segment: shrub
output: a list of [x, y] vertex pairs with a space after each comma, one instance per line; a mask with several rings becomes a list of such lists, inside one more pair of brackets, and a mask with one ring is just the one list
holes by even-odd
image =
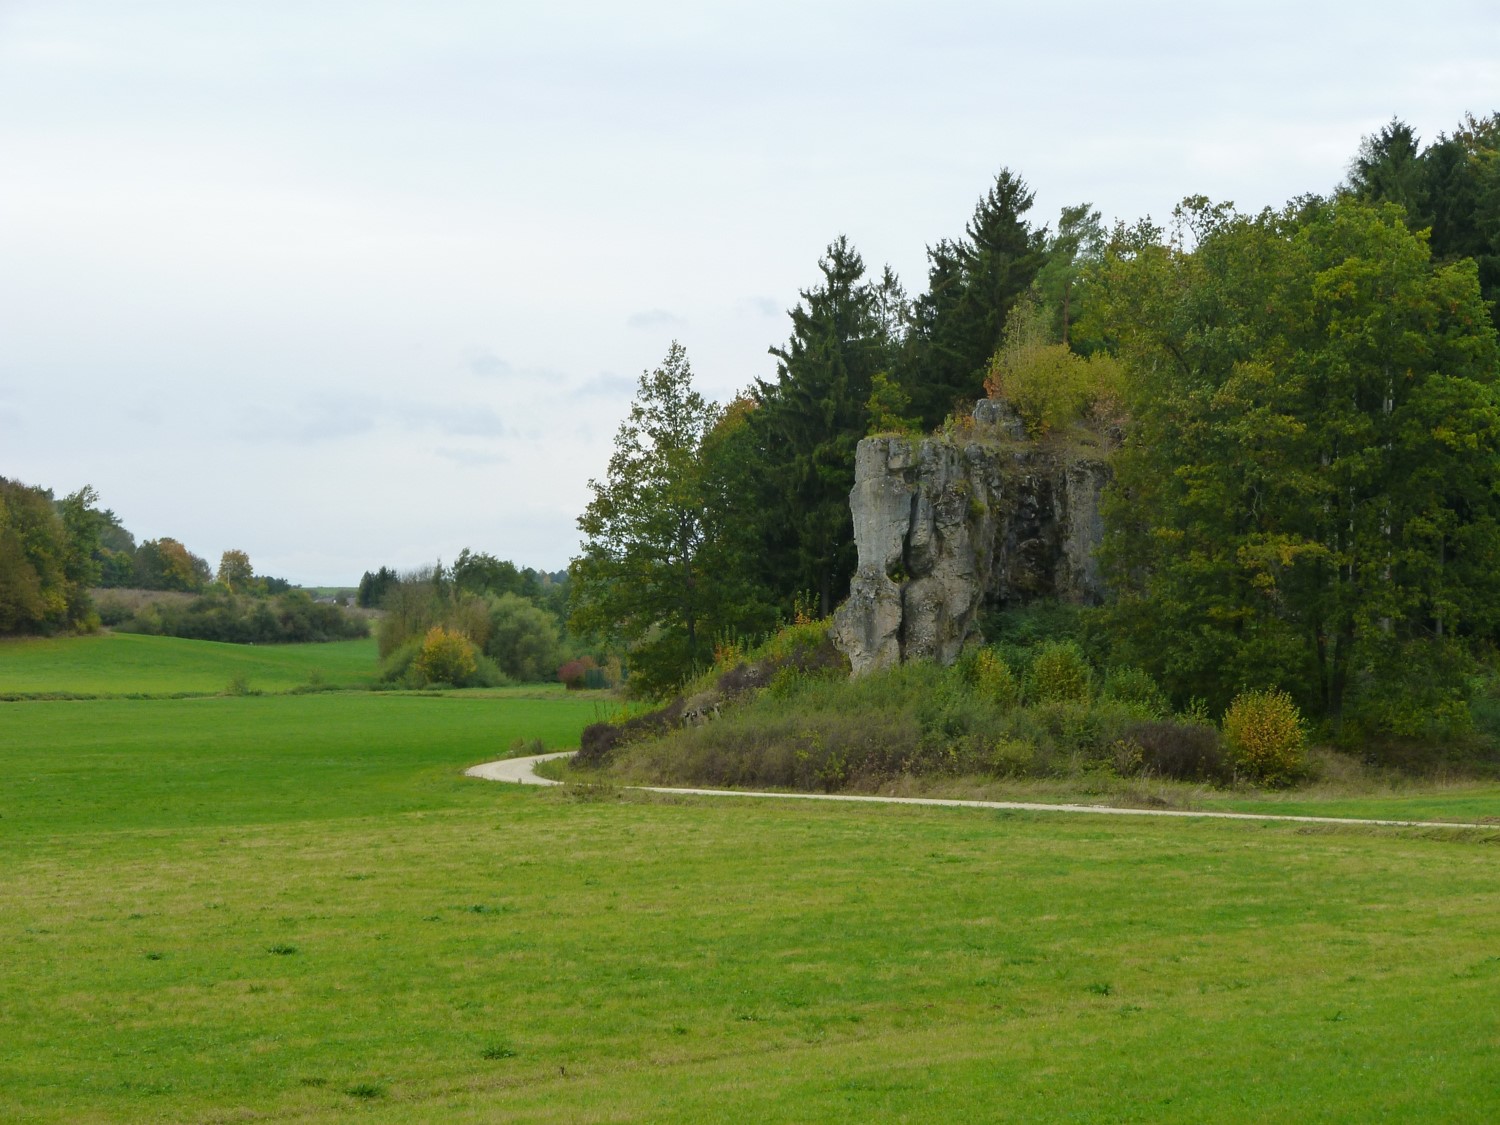
[[192, 599], [154, 597], [129, 614], [128, 604], [118, 593], [108, 600], [108, 620], [121, 632], [168, 636], [244, 644], [309, 643], [368, 636], [368, 622], [333, 605], [315, 603], [305, 591], [296, 590], [271, 598], [236, 595], [220, 589]]
[[1090, 695], [1090, 670], [1081, 650], [1073, 640], [1044, 644], [1033, 660], [1028, 678], [1028, 695], [1032, 701], [1041, 703], [1062, 702], [1085, 702]]
[[584, 728], [580, 741], [580, 748], [573, 760], [576, 765], [595, 767], [603, 765], [615, 747], [646, 737], [661, 735], [678, 727], [685, 707], [685, 700], [679, 696], [666, 706], [641, 714], [593, 724]]
[[980, 647], [965, 652], [960, 665], [961, 674], [979, 696], [1004, 711], [1009, 711], [1020, 702], [1020, 684], [1009, 666], [993, 649]]
[[1169, 701], [1155, 681], [1148, 673], [1135, 668], [1113, 668], [1107, 673], [1101, 691], [1101, 697], [1125, 704], [1143, 718], [1159, 719], [1170, 713]]
[[411, 681], [411, 668], [421, 651], [423, 643], [419, 638], [408, 641], [387, 655], [381, 662], [379, 672], [379, 680], [388, 683], [397, 684]]
[[1033, 772], [1036, 766], [1036, 755], [1034, 747], [1028, 743], [1017, 739], [1001, 739], [988, 746], [988, 771], [1000, 777], [1021, 777]]
[[1304, 767], [1306, 737], [1299, 709], [1287, 693], [1275, 689], [1243, 692], [1232, 701], [1222, 720], [1224, 735], [1236, 766], [1251, 778], [1272, 785], [1286, 784], [1299, 775]]
[[127, 623], [131, 618], [133, 613], [129, 605], [118, 597], [112, 596], [107, 596], [99, 599], [96, 606], [102, 625], [110, 627], [118, 626]]
[[598, 672], [598, 665], [591, 656], [586, 655], [579, 658], [567, 661], [557, 669], [556, 677], [558, 681], [564, 684], [567, 690], [581, 690], [590, 686], [590, 673]]
[[434, 625], [427, 633], [415, 658], [411, 664], [411, 673], [419, 684], [441, 683], [461, 686], [468, 682], [477, 670], [478, 663], [474, 646], [462, 635]]
[[1021, 416], [1030, 435], [1038, 436], [1078, 421], [1092, 407], [1112, 402], [1118, 397], [1121, 374], [1117, 361], [1103, 352], [1086, 358], [1072, 351], [1067, 344], [1053, 342], [1047, 314], [1038, 301], [1029, 296], [1017, 302], [1006, 321], [1002, 343], [990, 362], [984, 386], [989, 397], [1008, 400]]
[[1122, 737], [1140, 748], [1140, 766], [1141, 772], [1178, 780], [1226, 781], [1231, 772], [1219, 733], [1214, 727], [1196, 723], [1159, 719], [1131, 724], [1123, 730]]
[[489, 599], [485, 626], [488, 640], [481, 646], [507, 675], [523, 682], [544, 681], [558, 662], [560, 645], [556, 618], [532, 602], [513, 593], [506, 593]]

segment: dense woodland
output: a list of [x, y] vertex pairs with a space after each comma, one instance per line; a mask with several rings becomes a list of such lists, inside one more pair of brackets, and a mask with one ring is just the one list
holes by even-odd
[[772, 350], [776, 372], [724, 406], [698, 396], [685, 350], [673, 343], [660, 367], [643, 375], [608, 468], [579, 523], [587, 541], [572, 569], [571, 624], [627, 656], [633, 684], [647, 693], [664, 693], [730, 647], [787, 620], [825, 616], [846, 595], [855, 560], [848, 501], [856, 443], [869, 433], [951, 431], [985, 393], [1010, 397], [1035, 435], [1108, 424], [1123, 434], [1107, 509], [1110, 604], [1068, 619], [1064, 631], [1098, 667], [1144, 672], [1180, 707], [1195, 700], [1217, 713], [1243, 688], [1282, 688], [1330, 732], [1434, 739], [1462, 730], [1500, 633], [1500, 362], [1495, 327], [1500, 286], [1500, 115], [1466, 119], [1425, 146], [1398, 120], [1362, 142], [1343, 185], [1255, 215], [1190, 196], [1164, 226], [1146, 220], [1105, 229], [1092, 205], [1066, 207], [1054, 227], [1032, 221], [1032, 193], [1017, 173], [1002, 170], [960, 236], [929, 247], [926, 290], [910, 297], [889, 270], [871, 271], [844, 237], [831, 243], [791, 316], [791, 337]]

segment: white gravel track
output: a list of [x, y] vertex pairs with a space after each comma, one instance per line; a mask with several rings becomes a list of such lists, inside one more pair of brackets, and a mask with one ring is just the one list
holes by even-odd
[[[639, 791], [681, 795], [890, 804], [1074, 814], [1287, 822], [1332, 825], [1353, 825], [1410, 828], [1475, 829], [1500, 833], [1500, 823], [1474, 823], [1350, 818], [1231, 812], [1147, 809], [1093, 805], [808, 793], [636, 786]], [[533, 785], [557, 785], [562, 783], [537, 776], [533, 769], [537, 763], [570, 756], [572, 750], [508, 759], [476, 765], [465, 771], [465, 775], [488, 780]]]

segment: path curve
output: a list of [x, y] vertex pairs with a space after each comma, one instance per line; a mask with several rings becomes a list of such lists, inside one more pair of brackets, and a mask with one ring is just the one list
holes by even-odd
[[[1132, 808], [1097, 805], [836, 794], [642, 786], [628, 787], [639, 791], [677, 795], [803, 800], [908, 805], [1056, 813], [1287, 822], [1317, 824], [1417, 828], [1473, 829], [1500, 833], [1500, 823], [1484, 823], [1348, 818], [1281, 814]], [[535, 775], [534, 768], [537, 763], [571, 756], [573, 750], [485, 763], [467, 769], [465, 775], [483, 779], [535, 785], [558, 785], [563, 783]]]
[[486, 780], [509, 782], [528, 785], [549, 786], [563, 784], [557, 781], [538, 776], [533, 769], [538, 763], [571, 756], [573, 750], [538, 755], [506, 759], [477, 765], [465, 770], [465, 775]]

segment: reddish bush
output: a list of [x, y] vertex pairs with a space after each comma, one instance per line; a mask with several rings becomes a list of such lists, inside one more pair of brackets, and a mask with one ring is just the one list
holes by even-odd
[[598, 668], [597, 662], [590, 656], [586, 656], [568, 661], [559, 667], [557, 671], [557, 679], [565, 685], [568, 690], [581, 690], [587, 686], [588, 673]]

